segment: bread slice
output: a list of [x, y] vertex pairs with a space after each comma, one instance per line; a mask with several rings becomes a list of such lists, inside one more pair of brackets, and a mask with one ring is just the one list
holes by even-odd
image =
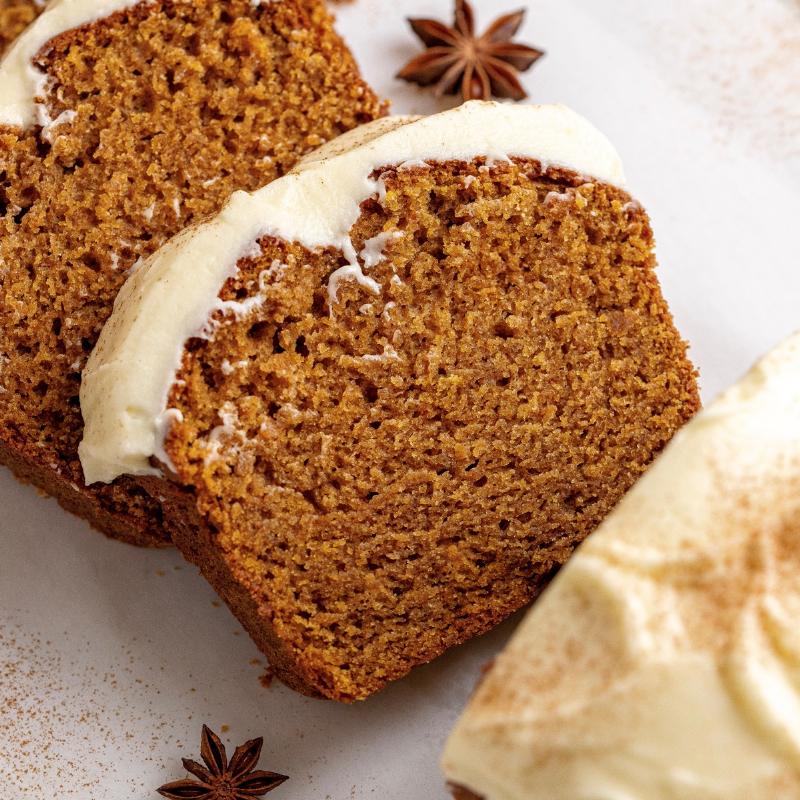
[[382, 115], [383, 107], [361, 79], [350, 53], [334, 31], [325, 7], [313, 0], [254, 3], [249, 0], [160, 0], [138, 3], [119, 0], [54, 2], [15, 43], [0, 68], [0, 315], [0, 460], [107, 534], [137, 544], [165, 543], [160, 502], [135, 481], [124, 477], [112, 486], [85, 488], [76, 452], [82, 429], [78, 397], [81, 370], [128, 272], [184, 226], [217, 211], [233, 190], [258, 188], [288, 171], [303, 154], [352, 127]]
[[44, 8], [44, 0], [0, 0], [0, 57], [14, 40], [41, 12]]
[[796, 334], [765, 358], [751, 372], [687, 425], [578, 552], [537, 602], [483, 680], [449, 740], [442, 763], [449, 781], [466, 788], [454, 797], [520, 800], [572, 800], [585, 797], [694, 798], [737, 800], [800, 798], [799, 743], [800, 565], [800, 334]]
[[699, 408], [694, 372], [657, 284], [648, 216], [623, 188], [619, 159], [607, 141], [581, 118], [563, 108], [474, 103], [424, 120], [386, 119], [346, 135], [306, 160], [295, 172], [256, 193], [236, 195], [216, 220], [184, 232], [137, 272], [126, 285], [85, 374], [80, 398], [87, 425], [80, 453], [88, 480], [110, 480], [122, 473], [154, 474], [154, 455], [185, 490], [170, 512], [177, 544], [218, 589], [289, 686], [342, 701], [364, 697], [450, 647], [483, 632], [532, 599], [577, 544], [597, 525], [675, 432]]

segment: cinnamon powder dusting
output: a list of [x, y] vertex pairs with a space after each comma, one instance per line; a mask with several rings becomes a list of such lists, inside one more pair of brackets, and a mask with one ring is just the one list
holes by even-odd
[[706, 0], [701, 3], [682, 4], [679, 14], [670, 3], [647, 15], [650, 23], [648, 53], [661, 64], [661, 71], [678, 90], [710, 114], [716, 127], [715, 135], [723, 145], [739, 138], [768, 157], [800, 159], [800, 1], [792, 0]]
[[[158, 706], [159, 690], [142, 675], [138, 654], [143, 644], [134, 640], [122, 646], [114, 673], [94, 667], [94, 644], [88, 639], [78, 646], [74, 642], [83, 638], [79, 629], [64, 632], [57, 638], [70, 639], [72, 657], [61, 656], [59, 642], [42, 637], [22, 625], [0, 622], [0, 740], [5, 743], [0, 749], [0, 794], [4, 799], [57, 797], [63, 800], [85, 800], [97, 797], [107, 788], [109, 775], [114, 775], [119, 797], [146, 797], [151, 789], [140, 776], [144, 773], [165, 772], [169, 765], [161, 756], [187, 747], [175, 734], [176, 721]], [[155, 698], [145, 714], [137, 715], [128, 699], [132, 694]], [[120, 763], [120, 753], [135, 753], [134, 764]]]

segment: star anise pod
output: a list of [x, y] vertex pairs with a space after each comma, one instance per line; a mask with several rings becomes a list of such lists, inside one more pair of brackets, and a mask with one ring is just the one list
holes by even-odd
[[524, 99], [527, 95], [518, 78], [518, 72], [528, 70], [545, 52], [512, 41], [524, 20], [525, 9], [501, 16], [480, 36], [475, 35], [475, 14], [468, 0], [456, 0], [455, 19], [452, 27], [433, 19], [412, 18], [408, 20], [414, 32], [426, 46], [427, 50], [413, 59], [397, 74], [398, 78], [424, 86], [436, 84], [436, 94], [456, 94], [460, 91], [464, 100], [500, 98]]
[[157, 789], [158, 794], [170, 800], [248, 800], [265, 795], [286, 781], [288, 777], [277, 773], [254, 769], [259, 759], [264, 738], [253, 739], [236, 748], [232, 758], [228, 761], [225, 748], [218, 736], [203, 724], [201, 743], [201, 756], [206, 767], [185, 757], [182, 761], [185, 769], [200, 780], [185, 779], [166, 784]]

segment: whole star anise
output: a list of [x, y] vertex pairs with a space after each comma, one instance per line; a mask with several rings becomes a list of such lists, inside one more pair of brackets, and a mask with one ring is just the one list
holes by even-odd
[[166, 784], [157, 789], [158, 794], [170, 800], [247, 800], [265, 795], [287, 780], [287, 776], [271, 772], [254, 769], [259, 759], [264, 738], [253, 739], [236, 748], [232, 758], [228, 761], [225, 748], [218, 736], [204, 724], [201, 739], [201, 756], [207, 768], [192, 760], [184, 758], [182, 762], [185, 769], [200, 780], [185, 779]]
[[480, 36], [475, 35], [475, 14], [468, 0], [456, 0], [454, 24], [450, 26], [433, 19], [409, 18], [410, 27], [429, 49], [413, 59], [397, 74], [398, 78], [424, 86], [436, 84], [436, 94], [456, 94], [460, 91], [464, 100], [500, 98], [524, 99], [527, 95], [518, 78], [518, 72], [528, 70], [545, 52], [512, 41], [524, 19], [525, 11], [521, 10], [501, 16]]

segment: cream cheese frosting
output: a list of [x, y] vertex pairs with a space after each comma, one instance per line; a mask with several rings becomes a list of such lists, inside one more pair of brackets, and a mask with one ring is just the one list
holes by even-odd
[[658, 460], [565, 567], [530, 612], [477, 691], [447, 743], [442, 765], [449, 780], [489, 800], [798, 800], [800, 796], [800, 337], [799, 333], [772, 352], [742, 380], [680, 431]]
[[559, 165], [601, 181], [620, 184], [624, 181], [620, 158], [608, 140], [581, 117], [563, 106], [526, 106], [474, 101], [451, 111], [420, 119], [404, 117], [379, 120], [348, 133], [305, 158], [291, 173], [253, 193], [236, 192], [216, 218], [187, 230], [166, 244], [128, 279], [117, 298], [114, 310], [84, 371], [80, 396], [85, 429], [79, 452], [87, 483], [110, 481], [122, 474], [154, 474], [149, 458], [158, 453], [170, 413], [165, 404], [187, 339], [203, 330], [224, 283], [235, 271], [237, 262], [260, 237], [271, 234], [310, 248], [338, 247], [350, 263], [333, 274], [328, 289], [334, 292], [340, 280], [355, 279], [377, 292], [381, 287], [365, 274], [348, 234], [358, 218], [362, 201], [381, 194], [380, 181], [371, 177], [379, 168], [443, 160], [504, 159], [515, 156], [535, 158], [546, 167]]
[[17, 38], [0, 63], [0, 125], [23, 128], [38, 124], [46, 124], [49, 120], [47, 114], [37, 101], [45, 92], [47, 76], [34, 63], [35, 57], [44, 46], [55, 37], [67, 31], [106, 17], [115, 12], [132, 6], [144, 0], [50, 0], [42, 14]]

